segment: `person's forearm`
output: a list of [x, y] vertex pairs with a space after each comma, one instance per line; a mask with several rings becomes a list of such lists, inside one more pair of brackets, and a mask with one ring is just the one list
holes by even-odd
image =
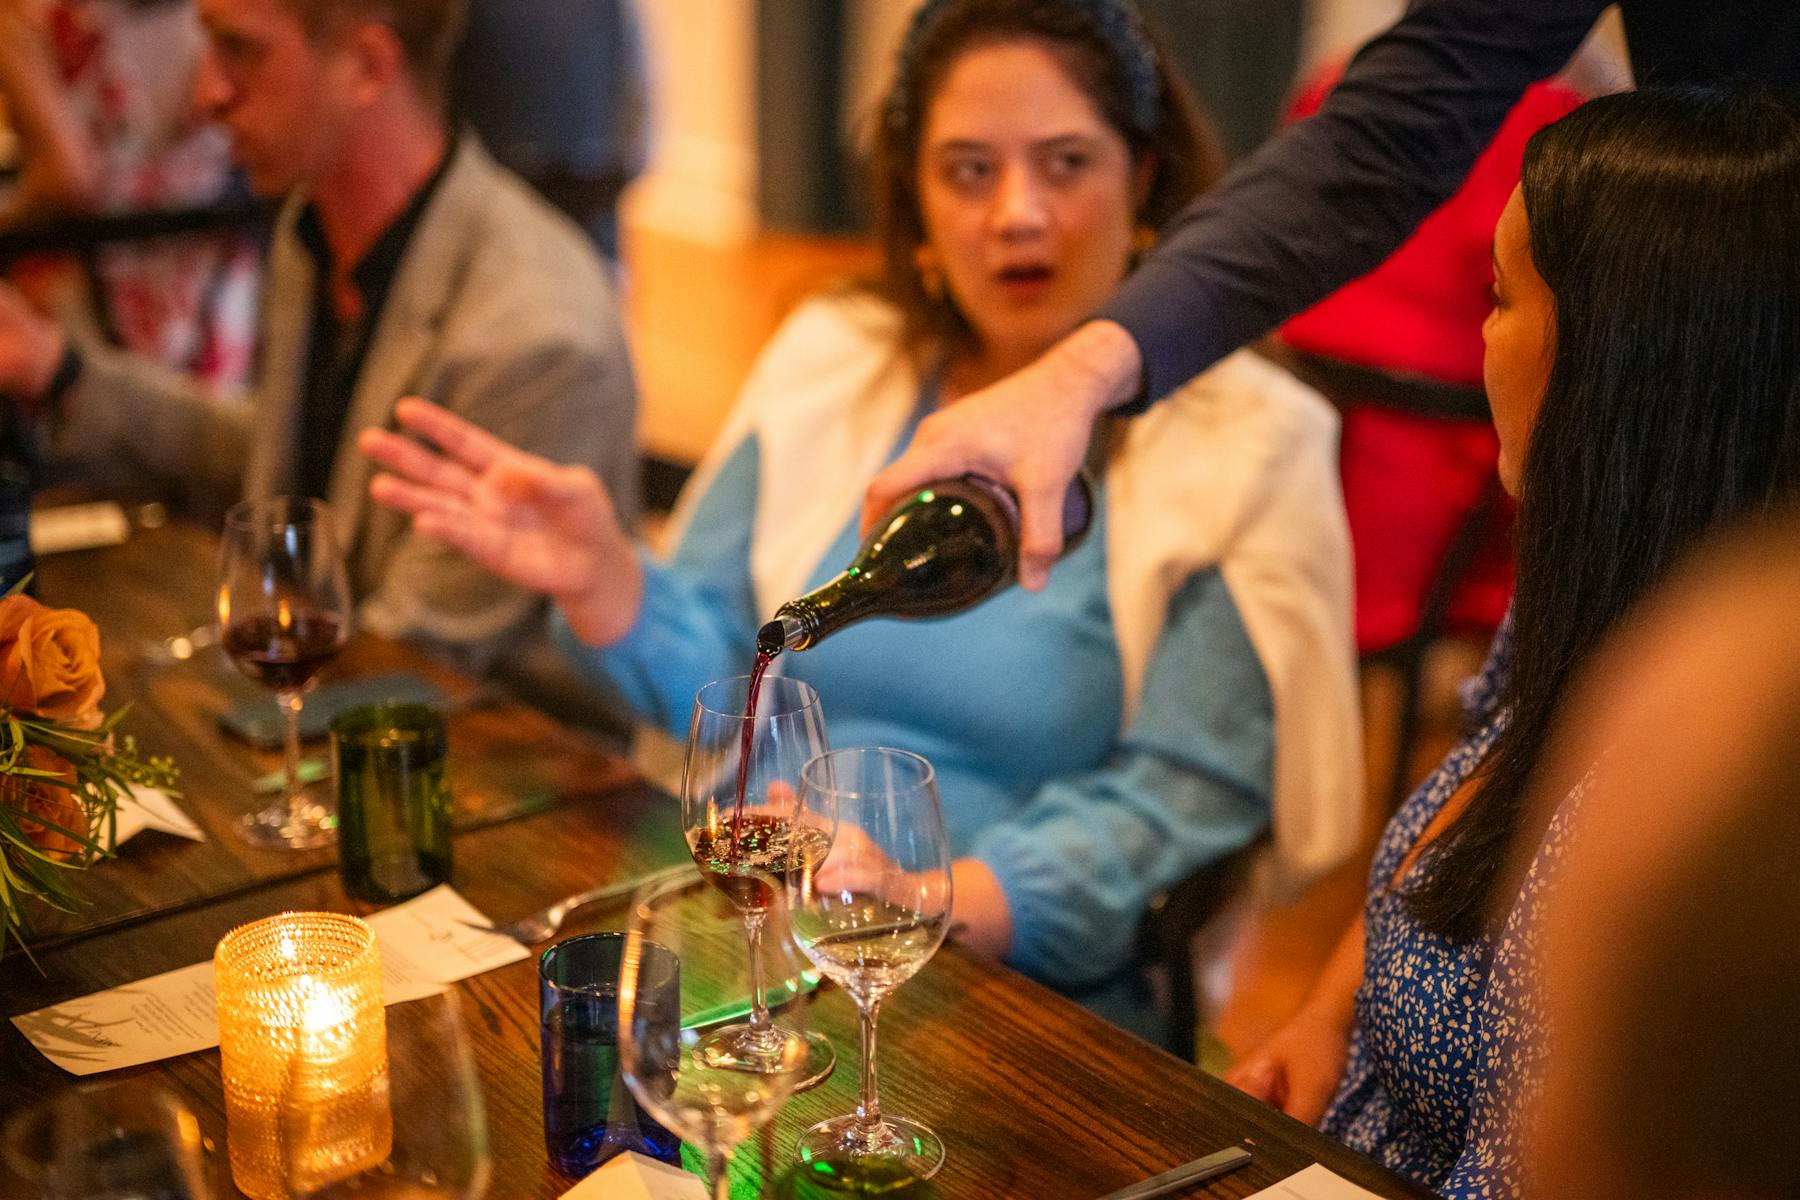
[[1353, 1022], [1355, 999], [1364, 972], [1365, 929], [1363, 916], [1359, 913], [1338, 943], [1327, 963], [1302, 1006], [1301, 1013], [1347, 1034]]
[[576, 669], [605, 680], [637, 715], [677, 735], [684, 734], [696, 688], [706, 681], [746, 670], [755, 628], [750, 614], [704, 587], [693, 573], [671, 564], [659, 564], [640, 556], [634, 572], [642, 588], [632, 624], [611, 644], [593, 645], [583, 642], [562, 612], [562, 620], [552, 622], [553, 639]]
[[1159, 399], [1220, 359], [1378, 264], [1457, 187], [1526, 87], [1562, 67], [1606, 5], [1606, 0], [1419, 0], [1402, 20], [1360, 53], [1319, 113], [1275, 139], [1176, 219], [1159, 247], [1098, 314], [1128, 330], [1140, 348], [1147, 398]]
[[1142, 361], [1137, 344], [1128, 331], [1114, 321], [1098, 319], [1083, 324], [1049, 352], [1042, 361], [1044, 365], [1067, 375], [1073, 385], [1060, 393], [1077, 399], [1083, 406], [1083, 415], [1090, 421], [1133, 398], [1141, 387]]
[[55, 458], [112, 469], [128, 469], [149, 483], [178, 484], [185, 495], [215, 500], [239, 494], [254, 435], [255, 404], [223, 401], [195, 379], [117, 348], [84, 342], [82, 375], [46, 428], [46, 449]]
[[581, 591], [553, 596], [552, 600], [561, 611], [571, 630], [582, 643], [593, 648], [611, 647], [624, 638], [637, 622], [643, 606], [644, 581], [642, 564], [628, 546], [621, 545], [622, 552], [610, 567], [602, 570], [594, 583]]

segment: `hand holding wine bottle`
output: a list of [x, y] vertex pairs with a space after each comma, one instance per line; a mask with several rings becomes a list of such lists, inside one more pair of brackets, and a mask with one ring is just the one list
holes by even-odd
[[871, 535], [897, 503], [927, 482], [973, 473], [995, 481], [1016, 495], [1021, 513], [1015, 547], [1018, 581], [1028, 590], [1042, 590], [1066, 540], [1061, 521], [1067, 489], [1086, 459], [1095, 423], [1101, 414], [1127, 400], [1140, 383], [1142, 362], [1134, 340], [1122, 327], [1108, 320], [1089, 320], [1030, 365], [925, 417], [906, 451], [871, 481], [865, 497], [861, 531]]
[[368, 428], [359, 437], [359, 450], [386, 471], [372, 479], [369, 492], [376, 501], [411, 514], [416, 531], [452, 546], [491, 572], [518, 585], [547, 594], [562, 609], [576, 635], [591, 644], [611, 644], [631, 628], [641, 603], [642, 579], [633, 543], [619, 522], [601, 480], [585, 467], [561, 465], [515, 448], [449, 411], [421, 399], [407, 398], [395, 406], [399, 426], [430, 443], [426, 445], [391, 431]]

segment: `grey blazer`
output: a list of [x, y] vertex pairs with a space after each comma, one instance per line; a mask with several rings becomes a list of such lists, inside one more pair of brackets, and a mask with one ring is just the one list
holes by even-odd
[[[361, 428], [389, 424], [395, 402], [404, 395], [423, 395], [524, 449], [563, 463], [585, 464], [599, 473], [628, 526], [636, 520], [635, 382], [607, 275], [581, 231], [492, 161], [473, 139], [464, 139], [414, 233], [370, 342], [334, 463], [327, 499], [339, 522], [361, 627], [420, 642], [480, 671], [542, 617], [542, 598], [500, 581], [451, 549], [412, 534], [407, 518], [368, 501], [371, 467], [353, 445]], [[207, 499], [269, 496], [292, 487], [297, 419], [314, 294], [314, 266], [294, 232], [303, 197], [292, 197], [277, 222], [268, 267], [257, 378], [248, 401], [212, 396], [196, 382], [107, 347], [85, 347], [87, 368], [66, 402], [50, 445], [56, 456], [105, 466], [107, 474], [174, 482]]]

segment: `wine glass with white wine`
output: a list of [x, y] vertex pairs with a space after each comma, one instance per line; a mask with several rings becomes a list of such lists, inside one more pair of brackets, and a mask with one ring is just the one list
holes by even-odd
[[[903, 1186], [935, 1175], [945, 1159], [942, 1140], [922, 1122], [882, 1112], [876, 1081], [876, 1017], [883, 1000], [921, 969], [944, 941], [951, 910], [952, 888], [948, 840], [931, 764], [913, 753], [885, 748], [835, 750], [813, 759], [803, 770], [797, 824], [835, 829], [826, 851], [794, 864], [787, 875], [796, 941], [820, 971], [850, 994], [861, 1012], [861, 1094], [855, 1112], [811, 1126], [799, 1139], [802, 1167], [867, 1190]], [[796, 841], [798, 854], [815, 843]]]

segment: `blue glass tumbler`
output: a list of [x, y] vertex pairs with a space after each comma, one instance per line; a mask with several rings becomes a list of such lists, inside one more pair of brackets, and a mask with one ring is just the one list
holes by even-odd
[[[570, 938], [548, 948], [540, 958], [540, 1041], [546, 1150], [554, 1167], [571, 1178], [582, 1178], [619, 1153], [635, 1151], [668, 1164], [680, 1166], [680, 1140], [645, 1113], [620, 1077], [618, 1049], [618, 985], [624, 934], [600, 933]], [[669, 1045], [678, 1041], [680, 1017], [679, 962], [674, 952], [653, 944], [646, 949], [666, 962], [639, 977], [656, 979], [655, 993], [639, 999], [640, 1008], [667, 1013]]]

